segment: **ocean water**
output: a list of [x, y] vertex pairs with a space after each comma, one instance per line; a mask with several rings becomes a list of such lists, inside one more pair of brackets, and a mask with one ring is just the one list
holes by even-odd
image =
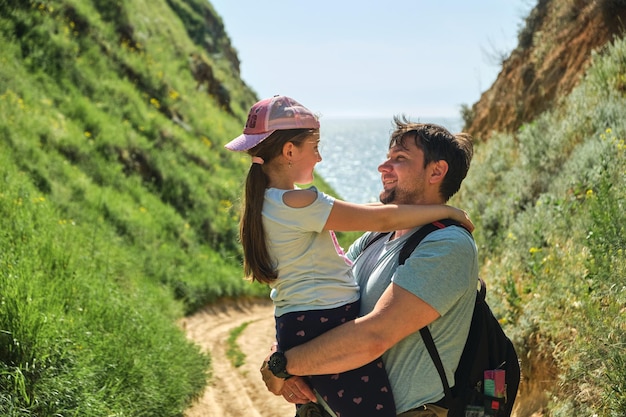
[[[321, 118], [321, 143], [320, 150], [323, 161], [316, 166], [316, 173], [321, 176], [330, 184], [343, 200], [358, 203], [376, 202], [382, 188], [380, 177], [377, 167], [385, 158], [390, 134], [394, 129], [392, 119], [329, 119]], [[430, 118], [419, 121], [439, 124], [447, 128], [452, 132], [459, 132], [463, 124], [460, 119], [448, 118]]]

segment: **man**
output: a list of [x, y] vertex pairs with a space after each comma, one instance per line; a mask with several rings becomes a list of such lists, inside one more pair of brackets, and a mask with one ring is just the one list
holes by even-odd
[[[476, 246], [469, 232], [460, 227], [451, 226], [428, 234], [403, 265], [398, 267], [398, 254], [404, 243], [414, 230], [398, 230], [386, 237], [377, 240], [364, 249], [371, 235], [366, 233], [351, 246], [348, 256], [355, 261], [353, 270], [361, 289], [361, 317], [338, 327], [308, 342], [286, 351], [272, 354], [269, 369], [265, 365], [261, 370], [268, 389], [294, 403], [314, 402], [316, 397], [302, 378], [288, 378], [283, 382], [273, 376], [333, 374], [356, 368], [382, 355], [392, 387], [398, 415], [406, 417], [446, 416], [443, 388], [440, 378], [418, 331], [425, 326], [429, 327], [442, 360], [450, 386], [454, 386], [454, 374], [468, 334], [475, 300], [478, 275], [478, 263]], [[473, 152], [471, 138], [464, 134], [453, 135], [438, 125], [414, 123], [395, 117], [396, 130], [392, 133], [387, 158], [379, 167], [384, 188], [380, 195], [381, 203], [408, 204], [443, 204], [457, 192], [468, 171]]]

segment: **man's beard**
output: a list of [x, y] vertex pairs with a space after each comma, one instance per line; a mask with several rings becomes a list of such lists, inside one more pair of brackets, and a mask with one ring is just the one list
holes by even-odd
[[394, 189], [388, 192], [386, 191], [382, 191], [379, 196], [379, 201], [383, 204], [390, 204], [394, 202], [396, 194], [396, 190]]
[[379, 201], [384, 204], [417, 204], [421, 201], [423, 193], [422, 194], [421, 189], [415, 189], [409, 190], [398, 188], [397, 187], [388, 191], [383, 190], [379, 196]]

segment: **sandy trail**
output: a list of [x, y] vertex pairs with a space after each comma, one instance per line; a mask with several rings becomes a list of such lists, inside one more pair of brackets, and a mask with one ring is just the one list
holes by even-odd
[[[224, 302], [211, 306], [192, 316], [185, 318], [182, 323], [189, 338], [211, 355], [213, 376], [203, 396], [185, 413], [185, 417], [290, 417], [295, 415], [295, 407], [291, 404], [286, 403], [282, 397], [277, 397], [267, 391], [259, 373], [259, 369], [262, 362], [269, 352], [274, 338], [274, 328], [273, 307], [270, 301], [239, 301], [235, 302]], [[231, 331], [246, 322], [250, 323], [236, 340], [241, 350], [246, 355], [245, 364], [238, 368], [233, 367], [226, 356], [227, 340]]]
[[[271, 346], [275, 338], [273, 306], [269, 300], [242, 301], [242, 300], [218, 303], [182, 320], [181, 324], [184, 328], [188, 337], [200, 346], [203, 351], [210, 353], [212, 360], [212, 378], [204, 393], [191, 408], [185, 412], [185, 417], [294, 417], [296, 407], [267, 391], [259, 373], [261, 364], [270, 351]], [[541, 406], [532, 399], [537, 395], [519, 392], [513, 417], [542, 417]], [[226, 356], [227, 341], [232, 331], [245, 323], [249, 323], [237, 339], [237, 343], [246, 357], [244, 365], [238, 368], [234, 367]]]

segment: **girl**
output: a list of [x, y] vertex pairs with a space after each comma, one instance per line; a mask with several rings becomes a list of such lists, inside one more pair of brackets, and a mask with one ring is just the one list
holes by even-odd
[[[416, 206], [385, 204], [356, 204], [340, 201], [312, 187], [301, 189], [295, 185], [312, 183], [315, 165], [322, 160], [319, 151], [319, 121], [311, 111], [289, 97], [276, 96], [258, 102], [251, 108], [244, 132], [225, 146], [229, 150], [246, 152], [253, 158], [246, 181], [240, 228], [240, 236], [244, 253], [244, 271], [246, 276], [271, 286], [270, 296], [275, 306], [276, 331], [279, 349], [284, 350], [307, 341], [344, 322], [356, 318], [359, 313], [359, 289], [351, 273], [350, 264], [338, 244], [333, 231], [387, 231], [411, 228], [445, 218], [452, 218], [474, 228], [464, 211], [445, 205]], [[395, 417], [396, 413], [392, 393], [381, 358], [358, 369], [336, 375], [310, 376], [309, 381], [338, 417], [370, 416]]]

